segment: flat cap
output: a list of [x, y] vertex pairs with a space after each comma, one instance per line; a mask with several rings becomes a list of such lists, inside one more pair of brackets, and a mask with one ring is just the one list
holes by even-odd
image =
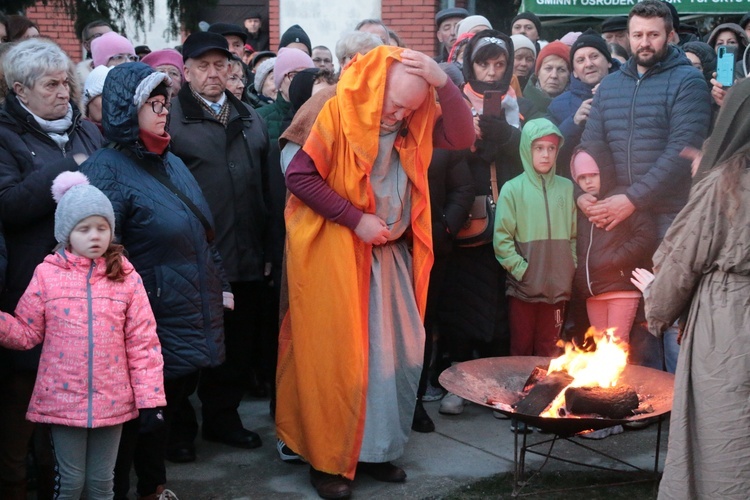
[[471, 14], [464, 8], [452, 7], [454, 8], [447, 8], [439, 11], [435, 16], [435, 22], [437, 27], [441, 27], [440, 26], [444, 20], [451, 18], [460, 18], [462, 19], [467, 17]]

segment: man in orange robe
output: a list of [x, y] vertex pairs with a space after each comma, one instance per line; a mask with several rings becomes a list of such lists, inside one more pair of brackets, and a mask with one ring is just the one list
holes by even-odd
[[[423, 319], [432, 257], [430, 211], [427, 174], [433, 148], [466, 149], [474, 140], [472, 117], [457, 88], [430, 57], [415, 51], [383, 46], [351, 61], [338, 85], [336, 95], [325, 103], [304, 146], [294, 157], [286, 172], [287, 185], [292, 194], [286, 207], [289, 310], [283, 318], [279, 340], [276, 423], [279, 437], [311, 465], [311, 481], [322, 498], [347, 498], [351, 493], [351, 481], [359, 471], [384, 481], [405, 481], [406, 472], [389, 462], [402, 454], [410, 431], [424, 347]], [[433, 87], [437, 90], [443, 113], [435, 102]]]

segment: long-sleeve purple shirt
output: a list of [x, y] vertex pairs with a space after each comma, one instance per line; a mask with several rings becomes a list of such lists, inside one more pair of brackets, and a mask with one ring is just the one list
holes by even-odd
[[[286, 171], [286, 185], [290, 191], [313, 210], [329, 220], [354, 230], [363, 216], [363, 212], [333, 190], [319, 174], [312, 159], [304, 150], [300, 149], [292, 159]], [[473, 144], [475, 137], [472, 117], [460, 91], [449, 78], [443, 87], [436, 89], [442, 110], [442, 116], [437, 120], [433, 132], [433, 144], [435, 148], [455, 150], [468, 148]]]

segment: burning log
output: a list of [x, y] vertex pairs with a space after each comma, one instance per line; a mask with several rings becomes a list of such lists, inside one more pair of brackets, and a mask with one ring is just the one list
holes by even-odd
[[517, 402], [515, 406], [516, 412], [527, 415], [538, 416], [549, 406], [559, 393], [573, 381], [573, 377], [564, 372], [554, 372], [549, 374], [534, 385], [526, 396]]
[[548, 371], [547, 367], [540, 366], [536, 366], [528, 378], [523, 387], [522, 392], [527, 393], [537, 384], [546, 377]]
[[593, 387], [570, 387], [565, 392], [566, 409], [571, 414], [597, 414], [603, 417], [619, 419], [632, 416], [639, 405], [638, 395], [632, 387], [624, 385], [609, 388]]

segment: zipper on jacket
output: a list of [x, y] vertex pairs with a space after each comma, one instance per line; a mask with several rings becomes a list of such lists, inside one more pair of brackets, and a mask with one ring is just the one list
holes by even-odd
[[547, 219], [548, 236], [548, 240], [552, 240], [551, 229], [551, 219], [549, 210], [547, 193], [545, 180], [544, 177], [540, 175], [540, 179], [541, 179], [544, 198], [546, 215]]
[[93, 259], [86, 280], [87, 284], [88, 330], [88, 360], [89, 364], [88, 369], [88, 401], [87, 428], [93, 428], [93, 391], [94, 347], [93, 324], [93, 302], [91, 280], [96, 264]]
[[635, 104], [637, 95], [639, 88], [640, 83], [643, 77], [636, 79], [636, 84], [633, 96], [631, 103], [629, 132], [627, 154], [627, 163], [629, 182], [632, 187], [633, 182], [632, 175], [632, 163], [631, 154], [632, 142], [634, 130], [634, 126], [633, 119], [635, 111]]
[[586, 261], [585, 265], [586, 271], [586, 278], [587, 286], [591, 296], [595, 295], [591, 287], [591, 281], [589, 267], [589, 263], [590, 251], [592, 246], [593, 240], [594, 224], [591, 224], [590, 235], [590, 239], [587, 250], [586, 255]]

